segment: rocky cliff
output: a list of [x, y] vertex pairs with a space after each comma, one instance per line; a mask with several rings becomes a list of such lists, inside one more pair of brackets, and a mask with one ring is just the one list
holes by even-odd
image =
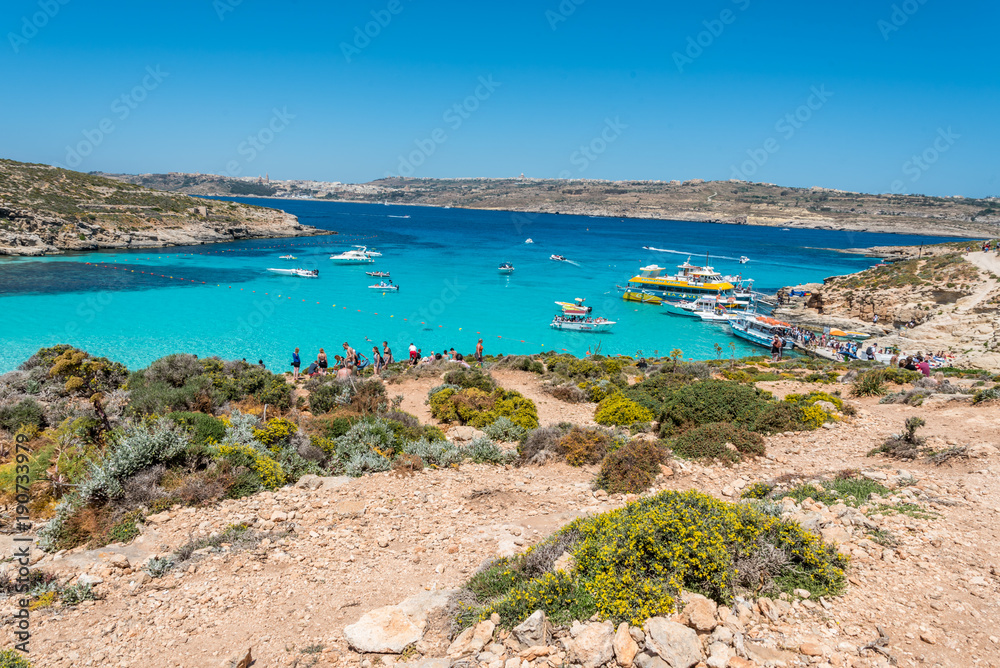
[[305, 236], [331, 233], [300, 224], [295, 216], [277, 210], [229, 202], [200, 200], [187, 196], [161, 192], [96, 176], [40, 165], [0, 160], [0, 255], [35, 255], [109, 248], [139, 248], [224, 242], [242, 239]]

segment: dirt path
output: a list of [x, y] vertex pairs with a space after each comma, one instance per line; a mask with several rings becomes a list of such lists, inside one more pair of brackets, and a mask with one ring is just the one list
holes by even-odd
[[[980, 305], [998, 286], [997, 280], [984, 275], [983, 282], [973, 294], [959, 300], [956, 311], [966, 312]], [[982, 252], [975, 252], [963, 256], [970, 262], [987, 274], [1000, 277], [1000, 258], [992, 253]]]
[[581, 403], [577, 404], [564, 402], [541, 390], [539, 386], [539, 375], [528, 372], [520, 371], [503, 370], [490, 372], [501, 386], [508, 390], [516, 390], [534, 402], [538, 411], [541, 426], [551, 426], [564, 421], [583, 426], [595, 426], [594, 417], [596, 409], [596, 404], [588, 403]]

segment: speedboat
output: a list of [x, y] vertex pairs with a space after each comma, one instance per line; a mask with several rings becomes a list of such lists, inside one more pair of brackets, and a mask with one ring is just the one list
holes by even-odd
[[378, 284], [368, 286], [369, 289], [378, 290], [385, 292], [399, 292], [399, 286], [394, 284], [393, 285], [391, 281], [387, 282], [383, 281]]
[[742, 256], [738, 259], [740, 264], [745, 264], [749, 262], [749, 258], [746, 256]]
[[374, 250], [370, 250], [366, 253], [371, 257], [382, 257], [382, 253]]
[[371, 272], [364, 272], [371, 277], [386, 278], [390, 277], [390, 272], [384, 271], [375, 271]]
[[530, 238], [529, 238], [523, 243], [528, 244], [532, 244], [534, 243], [532, 239]]
[[318, 278], [319, 274], [318, 270], [293, 269], [273, 268], [268, 268], [267, 271], [283, 275], [294, 276], [306, 278]]
[[582, 305], [585, 299], [581, 298], [576, 298], [573, 303], [556, 301], [555, 304], [560, 307], [564, 315], [587, 315], [592, 311], [592, 307]]
[[511, 263], [507, 262], [504, 262], [499, 265], [498, 269], [499, 273], [504, 274], [512, 274], [515, 269]]
[[609, 332], [616, 323], [615, 321], [611, 321], [604, 318], [593, 318], [581, 316], [563, 315], [556, 315], [550, 325], [550, 327], [557, 330], [600, 333], [598, 332]]
[[338, 264], [370, 264], [374, 262], [372, 254], [368, 252], [367, 247], [363, 246], [355, 246], [353, 250], [346, 251], [337, 255], [333, 255], [328, 258]]
[[298, 258], [294, 256], [289, 254], [290, 255], [284, 255], [279, 257], [279, 259], [288, 260], [297, 260]]
[[554, 261], [560, 261], [564, 262], [567, 261], [567, 258], [561, 255], [554, 254], [550, 256], [550, 259]]

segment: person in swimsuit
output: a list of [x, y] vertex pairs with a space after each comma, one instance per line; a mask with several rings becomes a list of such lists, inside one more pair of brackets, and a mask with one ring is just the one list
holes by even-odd
[[384, 368], [385, 364], [384, 360], [379, 351], [378, 346], [373, 346], [372, 351], [373, 358], [372, 359], [374, 367], [374, 373], [376, 376], [380, 376], [380, 371]]
[[301, 363], [299, 352], [299, 348], [295, 348], [293, 355], [291, 364], [293, 368], [293, 382], [297, 382], [299, 375], [299, 371]]
[[387, 341], [383, 341], [383, 350], [384, 366], [394, 363], [393, 357]]
[[482, 367], [483, 363], [483, 341], [480, 337], [477, 344], [475, 354], [475, 358], [478, 364]]
[[319, 366], [320, 372], [319, 370], [320, 375], [326, 375], [326, 370], [328, 366], [328, 361], [327, 356], [324, 349], [320, 347], [319, 353], [317, 359]]

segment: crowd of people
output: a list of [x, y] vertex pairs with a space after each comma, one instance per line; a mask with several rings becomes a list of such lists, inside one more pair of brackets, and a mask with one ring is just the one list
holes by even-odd
[[[295, 348], [291, 361], [293, 381], [297, 382], [301, 376], [309, 377], [335, 375], [339, 379], [345, 379], [356, 375], [361, 371], [371, 366], [375, 376], [379, 376], [387, 366], [396, 362], [387, 341], [383, 341], [381, 351], [378, 345], [372, 346], [370, 359], [357, 351], [346, 342], [342, 343], [343, 355], [334, 355], [332, 366], [324, 348], [320, 348], [314, 360], [302, 371], [302, 359], [299, 347]], [[409, 346], [408, 365], [413, 366], [444, 360], [458, 363], [466, 368], [470, 366], [463, 355], [452, 348], [439, 353], [432, 350], [428, 356], [422, 356], [422, 351], [412, 342]], [[478, 339], [474, 359], [481, 367], [483, 360], [483, 339]]]

